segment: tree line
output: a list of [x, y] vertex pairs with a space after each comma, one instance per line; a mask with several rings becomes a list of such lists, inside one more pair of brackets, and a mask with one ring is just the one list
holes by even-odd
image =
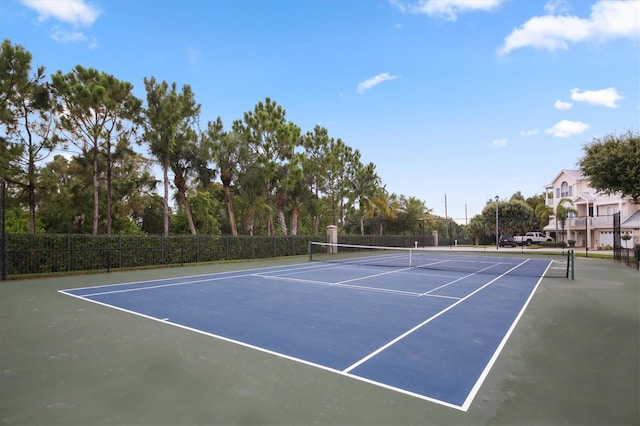
[[[78, 65], [64, 74], [61, 70], [47, 77], [43, 66], [33, 69], [31, 52], [5, 39], [0, 50], [0, 178], [8, 183], [5, 211], [7, 228], [10, 232], [111, 234], [116, 233], [176, 234], [317, 235], [326, 225], [337, 224], [341, 233], [360, 234], [424, 234], [436, 230], [448, 238], [489, 238], [494, 231], [490, 219], [492, 202], [466, 227], [438, 216], [416, 197], [388, 193], [373, 163], [362, 163], [361, 153], [319, 125], [306, 132], [286, 118], [286, 109], [268, 97], [226, 128], [219, 116], [200, 129], [200, 106], [191, 87], [144, 77], [145, 100], [135, 97], [132, 84], [107, 73]], [[512, 216], [521, 230], [540, 229], [548, 223], [548, 211], [543, 209], [543, 195], [526, 199], [518, 192], [500, 208], [502, 217]], [[163, 174], [159, 179], [154, 174], [154, 168]], [[156, 191], [161, 184], [163, 194]]]
[[[47, 78], [44, 67], [32, 68], [32, 55], [24, 48], [5, 39], [1, 48], [0, 116], [3, 135], [0, 140], [0, 178], [8, 182], [7, 225], [12, 232], [89, 232], [93, 234], [132, 233], [184, 233], [274, 235], [318, 234], [322, 226], [339, 224], [342, 232], [383, 232], [386, 226], [399, 228], [395, 221], [413, 223], [432, 215], [420, 199], [388, 193], [372, 163], [363, 164], [360, 153], [319, 125], [306, 132], [286, 118], [286, 109], [268, 97], [225, 129], [220, 116], [199, 129], [201, 107], [190, 87], [144, 77], [145, 99], [138, 99], [133, 92], [133, 85], [107, 73], [78, 65], [68, 72], [58, 71]], [[154, 175], [154, 169], [163, 173], [159, 180]], [[161, 195], [155, 190], [161, 186], [165, 190]]]

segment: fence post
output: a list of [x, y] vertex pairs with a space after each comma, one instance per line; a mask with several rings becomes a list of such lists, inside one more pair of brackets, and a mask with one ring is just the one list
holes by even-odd
[[70, 272], [72, 267], [72, 257], [73, 253], [71, 245], [71, 234], [67, 232], [67, 251], [68, 249], [67, 271]]

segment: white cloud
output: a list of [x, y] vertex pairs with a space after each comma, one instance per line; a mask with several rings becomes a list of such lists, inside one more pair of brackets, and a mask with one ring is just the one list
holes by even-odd
[[492, 145], [493, 145], [497, 147], [502, 147], [506, 146], [508, 142], [507, 139], [503, 138], [499, 139], [496, 139], [492, 141]]
[[87, 40], [87, 36], [81, 32], [72, 31], [74, 32], [65, 31], [58, 27], [54, 27], [51, 32], [52, 39], [60, 43], [66, 43], [73, 42], [86, 41]]
[[444, 19], [450, 21], [455, 21], [460, 13], [476, 11], [481, 10], [485, 11], [495, 8], [505, 0], [418, 0], [414, 2], [404, 2], [400, 0], [389, 0], [390, 4], [396, 7], [403, 13], [424, 14]]
[[397, 79], [399, 77], [386, 73], [382, 73], [364, 81], [359, 84], [357, 89], [357, 93], [362, 93], [367, 90], [385, 81]]
[[567, 102], [559, 100], [558, 100], [554, 103], [554, 107], [559, 110], [567, 110], [571, 109], [573, 104], [571, 102]]
[[24, 5], [38, 12], [40, 21], [44, 21], [51, 18], [67, 23], [83, 26], [89, 26], [93, 24], [101, 12], [96, 8], [90, 5], [86, 4], [84, 0], [66, 0], [62, 1], [46, 0], [21, 0]]
[[533, 129], [531, 130], [526, 130], [520, 131], [520, 135], [523, 136], [533, 136], [538, 134], [539, 133], [539, 129]]
[[610, 88], [593, 91], [586, 91], [580, 92], [580, 90], [576, 88], [571, 90], [571, 99], [575, 101], [591, 103], [592, 104], [604, 106], [610, 108], [618, 108], [617, 102], [623, 98], [617, 91], [615, 88]]
[[569, 12], [569, 6], [565, 0], [553, 0], [546, 3], [544, 7], [545, 12], [549, 14], [565, 14]]
[[[574, 16], [549, 14], [544, 16], [534, 17], [515, 30], [505, 38], [503, 46], [499, 50], [499, 54], [507, 54], [515, 49], [530, 47], [552, 51], [560, 49], [565, 50], [569, 48], [569, 44], [590, 41], [603, 42], [619, 38], [640, 38], [640, 0], [600, 0], [592, 6], [591, 13], [587, 19]], [[552, 12], [560, 10], [557, 6], [552, 6], [548, 4], [546, 10]]]
[[588, 124], [578, 121], [561, 120], [552, 127], [544, 131], [555, 137], [568, 137], [572, 135], [581, 134], [589, 128]]

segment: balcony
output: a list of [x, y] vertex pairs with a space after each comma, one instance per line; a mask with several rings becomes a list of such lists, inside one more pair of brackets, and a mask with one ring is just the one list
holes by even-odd
[[[576, 217], [567, 219], [565, 228], [586, 228], [587, 224], [587, 218], [589, 221], [589, 228], [593, 229], [598, 228], [609, 228], [613, 227], [613, 216], [586, 217]], [[625, 217], [621, 219], [624, 221]]]

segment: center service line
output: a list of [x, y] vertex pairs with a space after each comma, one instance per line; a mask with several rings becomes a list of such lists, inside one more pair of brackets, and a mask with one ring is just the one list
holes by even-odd
[[365, 357], [343, 370], [343, 373], [348, 373], [365, 362], [416, 331], [422, 327], [456, 306], [483, 289], [530, 260], [526, 258], [526, 260], [485, 284], [463, 298], [454, 303], [406, 332], [387, 343]]

